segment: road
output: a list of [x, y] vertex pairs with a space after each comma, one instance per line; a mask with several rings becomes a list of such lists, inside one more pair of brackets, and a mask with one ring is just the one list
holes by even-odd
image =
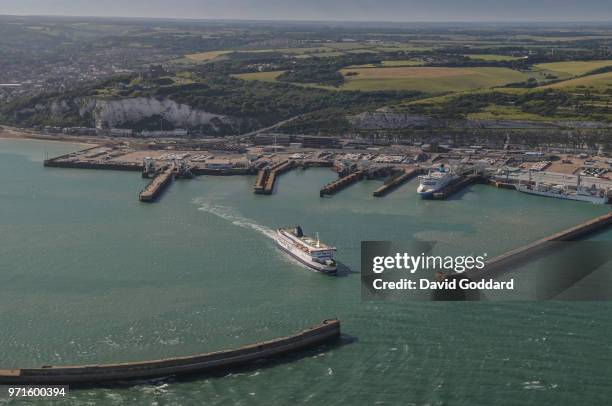
[[238, 136], [226, 137], [236, 139], [238, 140], [247, 138], [263, 133], [273, 130], [301, 117], [304, 116], [303, 114], [301, 115], [295, 116], [279, 122], [271, 126], [253, 131], [248, 133], [239, 135]]

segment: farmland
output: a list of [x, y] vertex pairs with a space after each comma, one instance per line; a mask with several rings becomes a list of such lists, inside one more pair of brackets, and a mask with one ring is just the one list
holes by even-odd
[[[400, 66], [384, 68], [371, 67], [347, 68], [340, 70], [345, 79], [345, 83], [338, 90], [361, 91], [393, 91], [398, 90], [417, 91], [429, 94], [433, 94], [499, 86], [505, 84], [525, 80], [529, 77], [523, 73], [505, 68], [460, 68]], [[284, 71], [270, 71], [235, 75], [235, 77], [245, 80], [257, 80], [269, 82], [275, 81]], [[324, 86], [317, 87], [330, 88]]]
[[568, 89], [582, 87], [597, 88], [601, 89], [606, 90], [606, 88], [612, 90], [612, 72], [607, 72], [600, 74], [590, 75], [573, 79], [552, 84], [546, 86], [547, 88], [562, 89]]
[[490, 61], [509, 61], [516, 60], [520, 59], [520, 57], [504, 55], [490, 54], [466, 54], [465, 56], [473, 60]]
[[[225, 135], [254, 130], [297, 115], [303, 116], [282, 127], [278, 131], [333, 135], [350, 130], [351, 116], [382, 109], [429, 118], [432, 128], [439, 128], [454, 120], [493, 120], [567, 123], [588, 126], [612, 123], [612, 75], [609, 49], [612, 27], [581, 25], [560, 26], [516, 25], [492, 26], [458, 25], [454, 26], [385, 24], [381, 26], [343, 23], [270, 23], [260, 24], [193, 22], [170, 22], [150, 24], [139, 21], [61, 21], [45, 18], [30, 18], [24, 27], [8, 23], [0, 26], [0, 51], [9, 56], [0, 60], [0, 83], [19, 82], [23, 85], [0, 88], [0, 119], [3, 123], [22, 126], [91, 126], [92, 117], [80, 114], [79, 103], [88, 98], [109, 100], [150, 98], [159, 101], [181, 103], [189, 108], [230, 117], [235, 126], [185, 128], [200, 134]], [[159, 110], [150, 117], [112, 125], [129, 128], [148, 122], [156, 129], [166, 112]], [[164, 128], [183, 128], [184, 122], [163, 121]], [[56, 114], [58, 105], [67, 106], [63, 114]], [[31, 66], [32, 72], [23, 71], [23, 66]], [[15, 50], [15, 43], [26, 44]]]
[[424, 60], [416, 59], [410, 59], [408, 60], [383, 60], [377, 64], [371, 64], [355, 65], [347, 67], [347, 69], [365, 68], [388, 67], [392, 67], [415, 66], [421, 66], [425, 64]]
[[594, 61], [577, 61], [559, 62], [538, 64], [534, 65], [534, 68], [545, 71], [551, 72], [561, 77], [568, 77], [584, 75], [591, 72], [605, 67], [612, 66], [612, 60], [596, 60]]
[[208, 52], [204, 52], [192, 54], [188, 54], [184, 57], [195, 62], [203, 62], [210, 61], [216, 58], [229, 53], [233, 51], [210, 51]]
[[526, 80], [528, 76], [520, 72], [505, 68], [490, 68], [486, 67], [478, 68], [412, 67], [398, 67], [394, 68], [374, 68], [344, 69], [340, 72], [345, 76], [346, 82], [340, 89], [347, 90], [373, 91], [378, 90], [413, 90], [431, 94], [481, 88], [488, 88]]

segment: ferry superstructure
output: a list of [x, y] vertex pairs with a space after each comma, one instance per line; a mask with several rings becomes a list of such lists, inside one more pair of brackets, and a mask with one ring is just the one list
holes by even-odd
[[442, 165], [437, 169], [431, 169], [427, 175], [419, 176], [420, 183], [417, 189], [417, 193], [423, 198], [431, 198], [435, 192], [437, 192], [441, 190], [450, 183], [459, 178], [443, 165]]
[[526, 185], [520, 183], [515, 186], [518, 191], [525, 193], [541, 196], [569, 200], [589, 202], [595, 204], [604, 204], [608, 202], [607, 192], [602, 189], [598, 189], [594, 184], [590, 187], [583, 186], [581, 183], [581, 176], [577, 176], [577, 181], [575, 189], [570, 188], [564, 184], [554, 184], [543, 182], [535, 182], [535, 185], [531, 180], [531, 172], [529, 172], [529, 181]]
[[589, 188], [578, 186], [576, 190], [572, 190], [563, 185], [558, 185], [542, 182], [538, 182], [534, 185], [528, 184], [517, 184], [516, 189], [521, 192], [541, 196], [569, 200], [589, 202], [595, 204], [604, 204], [608, 202], [608, 198], [603, 190], [598, 190], [595, 188]]
[[276, 230], [276, 241], [281, 249], [312, 270], [323, 273], [332, 274], [337, 271], [337, 265], [333, 258], [336, 248], [325, 244], [321, 243], [319, 239], [310, 237], [304, 235], [301, 226], [297, 225], [292, 227], [280, 228]]

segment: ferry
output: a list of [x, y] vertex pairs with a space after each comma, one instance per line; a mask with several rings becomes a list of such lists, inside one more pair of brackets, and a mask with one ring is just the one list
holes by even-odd
[[595, 204], [604, 204], [608, 202], [608, 198], [603, 190], [597, 190], [594, 186], [590, 188], [578, 186], [576, 190], [571, 190], [563, 185], [557, 185], [541, 182], [539, 182], [534, 185], [528, 184], [529, 185], [520, 184], [516, 185], [516, 189], [520, 192], [541, 196], [569, 200], [589, 202]]
[[441, 190], [450, 183], [457, 179], [458, 177], [442, 165], [437, 169], [431, 169], [427, 175], [419, 176], [420, 183], [417, 189], [417, 193], [423, 198], [431, 198], [433, 194]]
[[276, 241], [280, 248], [299, 261], [310, 269], [321, 273], [332, 274], [336, 273], [337, 269], [337, 265], [333, 258], [336, 248], [327, 245], [320, 242], [318, 235], [316, 239], [304, 235], [301, 226], [297, 225], [293, 227], [282, 228], [276, 229]]
[[565, 185], [557, 184], [553, 184], [542, 182], [535, 182], [534, 186], [531, 181], [531, 170], [529, 173], [529, 181], [526, 185], [519, 182], [515, 187], [520, 192], [541, 196], [569, 200], [589, 202], [595, 204], [604, 204], [608, 202], [607, 192], [602, 189], [597, 189], [596, 185], [592, 183], [591, 188], [581, 185], [581, 176], [578, 174], [575, 190], [571, 189]]

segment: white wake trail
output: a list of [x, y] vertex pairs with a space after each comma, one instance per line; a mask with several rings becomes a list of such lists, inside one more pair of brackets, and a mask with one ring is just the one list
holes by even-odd
[[[194, 203], [200, 206], [198, 210], [209, 213], [228, 221], [232, 224], [247, 229], [254, 230], [266, 237], [275, 240], [276, 234], [274, 230], [270, 228], [257, 223], [253, 220], [241, 215], [231, 208], [226, 206], [212, 204], [202, 200], [203, 199], [195, 199]], [[292, 257], [283, 253], [279, 250], [275, 250], [283, 261], [301, 267], [305, 266]]]
[[195, 202], [200, 205], [199, 210], [209, 213], [228, 221], [235, 225], [240, 227], [254, 230], [271, 239], [275, 239], [275, 232], [271, 228], [258, 224], [253, 220], [240, 215], [231, 208], [225, 206], [206, 203], [196, 199]]

